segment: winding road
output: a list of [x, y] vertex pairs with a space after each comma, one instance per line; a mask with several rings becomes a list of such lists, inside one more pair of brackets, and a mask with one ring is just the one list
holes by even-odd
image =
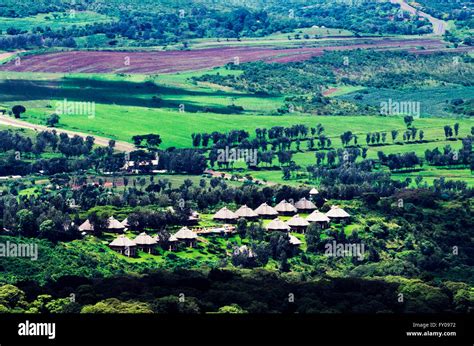
[[390, 0], [391, 3], [395, 4], [399, 4], [402, 10], [410, 13], [414, 15], [417, 14], [421, 17], [428, 19], [432, 25], [433, 29], [433, 35], [444, 35], [446, 31], [447, 27], [447, 23], [444, 21], [434, 17], [413, 7], [403, 0]]
[[[42, 125], [33, 124], [19, 119], [15, 119], [4, 115], [0, 115], [0, 124], [14, 127], [23, 128], [35, 131], [51, 131], [55, 130], [59, 134], [64, 133], [71, 137], [77, 135], [85, 139], [88, 135], [95, 139], [95, 144], [102, 146], [108, 146], [110, 139], [108, 138], [97, 136], [90, 134], [56, 128], [53, 128]], [[126, 152], [130, 152], [136, 149], [133, 144], [121, 141], [116, 141], [115, 145], [115, 149], [119, 151]]]

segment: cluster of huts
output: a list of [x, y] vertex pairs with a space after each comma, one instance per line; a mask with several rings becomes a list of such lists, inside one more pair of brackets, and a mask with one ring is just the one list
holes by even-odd
[[160, 244], [166, 244], [169, 251], [175, 250], [179, 243], [183, 243], [189, 247], [193, 247], [197, 240], [198, 236], [196, 232], [194, 232], [186, 227], [182, 227], [179, 231], [172, 235], [166, 240], [162, 239], [157, 235], [153, 237], [144, 232], [136, 236], [133, 240], [129, 238], [124, 234], [121, 234], [109, 244], [109, 247], [121, 254], [131, 257], [135, 256], [138, 249], [151, 254], [156, 246]]
[[[132, 239], [123, 234], [118, 235], [109, 245], [110, 248], [126, 256], [135, 256], [137, 249], [150, 253], [159, 245], [166, 247], [171, 251], [176, 249], [180, 243], [190, 247], [195, 246], [199, 235], [215, 233], [231, 233], [235, 231], [235, 227], [231, 225], [241, 218], [248, 220], [267, 219], [273, 219], [265, 226], [268, 231], [297, 232], [304, 233], [311, 223], [316, 223], [323, 229], [328, 227], [331, 221], [338, 222], [349, 219], [350, 215], [343, 209], [337, 206], [332, 206], [328, 212], [324, 213], [320, 212], [312, 201], [302, 197], [300, 200], [293, 204], [285, 200], [280, 201], [274, 208], [265, 202], [254, 210], [245, 205], [242, 206], [234, 212], [225, 206], [213, 215], [214, 220], [225, 223], [224, 226], [211, 229], [204, 229], [192, 230], [187, 227], [183, 227], [176, 233], [172, 235], [167, 239], [160, 239], [159, 235], [151, 236], [144, 232]], [[127, 217], [121, 222], [110, 216], [106, 229], [111, 232], [120, 233], [128, 229], [129, 225]], [[78, 227], [80, 231], [86, 233], [94, 231], [94, 227], [88, 219]], [[300, 246], [302, 241], [289, 233], [289, 243], [294, 246]], [[190, 225], [199, 221], [199, 215], [196, 211], [189, 216]], [[284, 221], [279, 216], [291, 216], [290, 220]], [[241, 248], [234, 250], [240, 252], [248, 252], [248, 249]], [[299, 215], [303, 213], [309, 215], [305, 217]]]
[[[213, 217], [214, 220], [230, 223], [236, 222], [238, 219], [243, 218], [249, 220], [254, 220], [260, 218], [271, 218], [272, 220], [266, 226], [267, 231], [295, 231], [304, 233], [307, 227], [312, 223], [317, 223], [323, 228], [327, 228], [330, 222], [334, 221], [338, 222], [349, 219], [350, 215], [343, 209], [337, 206], [332, 206], [328, 212], [324, 213], [318, 211], [316, 206], [312, 201], [302, 198], [293, 205], [284, 199], [274, 207], [264, 203], [254, 210], [244, 205], [234, 212], [226, 207], [219, 210]], [[278, 217], [281, 216], [288, 216], [292, 215], [291, 219], [285, 222]], [[301, 217], [298, 213], [305, 213], [310, 214], [305, 218]]]

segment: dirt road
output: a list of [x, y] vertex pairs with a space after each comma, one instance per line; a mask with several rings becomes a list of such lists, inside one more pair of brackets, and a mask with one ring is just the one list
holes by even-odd
[[[25, 121], [19, 119], [15, 119], [7, 116], [1, 115], [0, 118], [0, 124], [37, 131], [49, 131], [56, 130], [57, 133], [65, 133], [71, 137], [77, 135], [83, 138], [90, 136], [94, 137], [95, 141], [95, 144], [102, 146], [107, 146], [110, 139], [103, 137], [87, 134], [79, 132], [61, 129], [47, 127], [42, 125], [32, 124]], [[135, 150], [135, 146], [130, 143], [120, 141], [116, 141], [115, 149], [119, 151], [128, 152]]]

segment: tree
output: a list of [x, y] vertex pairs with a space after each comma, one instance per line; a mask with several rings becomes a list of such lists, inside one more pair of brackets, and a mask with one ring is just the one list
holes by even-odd
[[14, 114], [15, 118], [19, 119], [21, 114], [25, 113], [26, 112], [26, 108], [24, 106], [20, 105], [16, 105], [12, 107], [12, 113]]
[[455, 123], [453, 127], [454, 127], [454, 132], [455, 136], [458, 136], [459, 130], [459, 125], [460, 127], [459, 123]]
[[404, 121], [407, 127], [410, 127], [412, 124], [414, 120], [413, 116], [404, 116]]
[[59, 122], [60, 118], [58, 114], [52, 113], [54, 114], [49, 115], [46, 122], [49, 127], [55, 127]]
[[248, 312], [236, 304], [230, 304], [232, 305], [223, 306], [218, 309], [217, 313], [224, 314], [243, 314], [248, 313]]
[[392, 130], [391, 133], [391, 137], [393, 142], [395, 141], [398, 135], [399, 131], [397, 130]]

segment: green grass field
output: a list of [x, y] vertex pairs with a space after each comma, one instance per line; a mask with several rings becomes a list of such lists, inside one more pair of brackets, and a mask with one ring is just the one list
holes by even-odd
[[54, 30], [58, 30], [64, 27], [80, 26], [84, 26], [88, 24], [104, 22], [110, 22], [113, 18], [94, 12], [71, 12], [65, 13], [54, 12], [50, 13], [22, 18], [14, 18], [0, 17], [0, 31], [5, 32], [10, 28], [20, 29], [24, 31], [29, 31], [34, 28], [40, 27], [44, 28], [49, 27]]
[[[192, 145], [191, 134], [216, 131], [225, 132], [235, 129], [248, 130], [253, 137], [256, 128], [267, 128], [300, 124], [313, 127], [320, 123], [325, 129], [325, 134], [331, 138], [335, 148], [341, 148], [339, 136], [349, 130], [358, 135], [360, 145], [365, 146], [365, 134], [369, 132], [388, 132], [387, 145], [378, 147], [369, 147], [368, 158], [377, 158], [377, 152], [381, 150], [386, 154], [409, 152], [413, 151], [422, 158], [427, 149], [442, 148], [448, 144], [455, 149], [461, 148], [461, 141], [445, 141], [443, 126], [460, 123], [459, 139], [470, 133], [472, 121], [465, 118], [422, 117], [414, 120], [414, 127], [424, 131], [426, 143], [393, 144], [390, 137], [390, 130], [395, 129], [400, 131], [398, 141], [406, 128], [402, 116], [318, 116], [296, 113], [278, 116], [276, 111], [284, 102], [284, 97], [264, 97], [206, 83], [192, 83], [190, 78], [210, 71], [195, 71], [191, 72], [156, 76], [134, 75], [99, 74], [86, 75], [80, 74], [14, 73], [0, 72], [0, 107], [8, 108], [19, 103], [25, 105], [27, 111], [22, 118], [33, 123], [44, 124], [48, 116], [55, 112], [59, 102], [64, 100], [82, 102], [96, 102], [95, 115], [61, 115], [59, 127], [129, 142], [134, 134], [159, 133], [163, 140], [161, 147], [188, 147]], [[441, 176], [449, 176], [455, 179], [467, 179], [471, 185], [473, 180], [468, 170], [456, 172], [431, 167], [423, 171], [427, 182]], [[444, 97], [464, 97], [473, 88], [447, 89], [438, 92], [420, 96], [412, 92], [413, 97], [432, 97], [442, 103]], [[251, 173], [255, 178], [280, 183], [301, 184], [301, 180], [283, 181], [281, 171], [267, 171], [249, 172], [245, 170], [240, 174]], [[314, 152], [306, 152], [306, 143], [302, 141], [301, 148], [305, 152], [294, 154], [294, 161], [303, 167], [315, 163]], [[358, 89], [342, 86], [332, 97], [352, 97]], [[364, 95], [364, 99], [380, 99], [386, 96], [382, 90], [375, 94]], [[237, 71], [221, 68], [212, 70], [211, 73], [241, 73]], [[230, 105], [243, 106], [243, 112], [236, 112]], [[397, 174], [397, 178], [403, 179], [411, 175]], [[184, 105], [184, 112], [180, 111], [180, 105]]]

